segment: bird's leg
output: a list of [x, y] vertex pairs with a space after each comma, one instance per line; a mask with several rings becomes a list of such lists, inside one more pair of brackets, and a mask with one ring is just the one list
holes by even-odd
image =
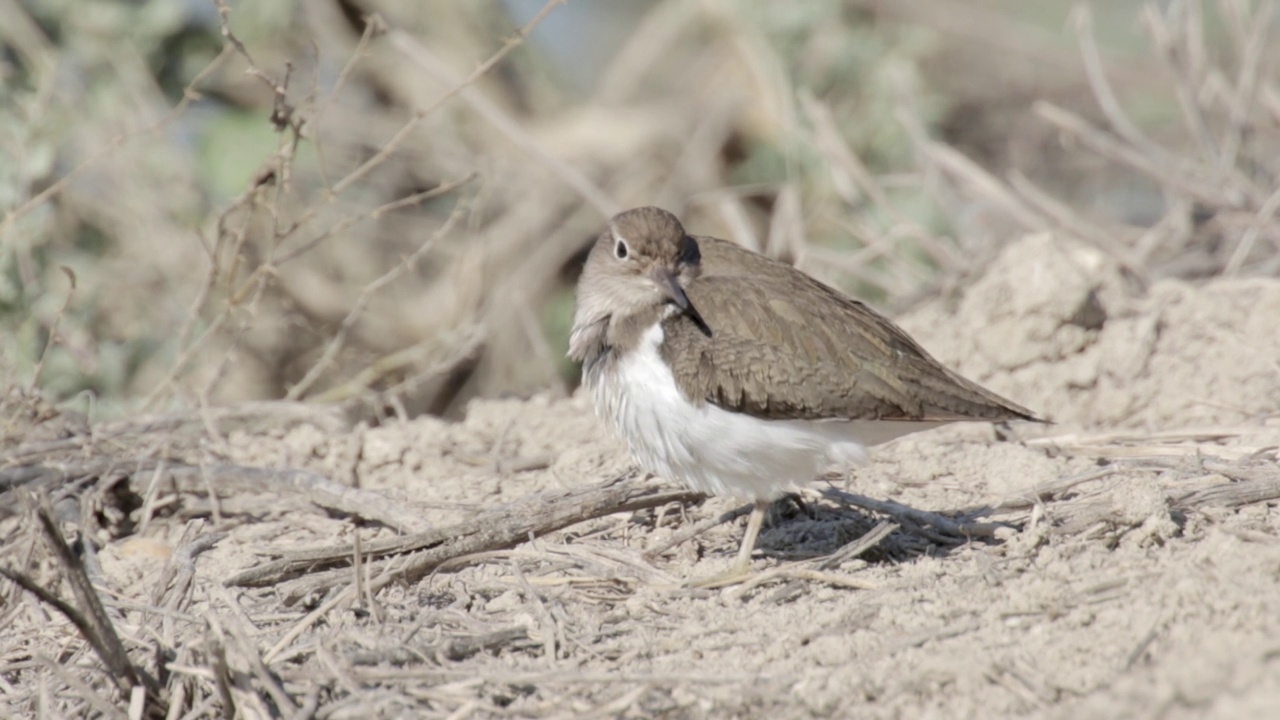
[[750, 515], [740, 549], [734, 562], [726, 571], [704, 578], [690, 581], [689, 586], [708, 588], [721, 587], [740, 583], [751, 575], [751, 557], [766, 514], [771, 501], [756, 499]]
[[751, 557], [769, 505], [770, 501], [757, 499], [750, 514], [746, 530], [734, 565], [735, 569], [744, 571], [749, 570]]

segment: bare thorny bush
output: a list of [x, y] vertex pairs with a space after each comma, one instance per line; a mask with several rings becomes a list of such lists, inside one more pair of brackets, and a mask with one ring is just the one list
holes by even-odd
[[[978, 270], [1013, 232], [1050, 231], [1087, 242], [1118, 258], [1139, 284], [1164, 276], [1199, 278], [1280, 273], [1280, 104], [1273, 39], [1275, 4], [1230, 0], [1147, 5], [1141, 17], [1155, 51], [1152, 64], [1180, 117], [1181, 128], [1146, 129], [1125, 110], [1124, 89], [1112, 86], [1083, 7], [1072, 16], [1095, 112], [1039, 100], [1032, 109], [1065, 155], [1086, 154], [1157, 189], [1160, 201], [1152, 222], [1133, 222], [1058, 198], [1026, 169], [985, 166], [930, 133], [933, 103], [916, 71], [917, 47], [889, 48], [852, 93], [820, 49], [854, 34], [873, 15], [813, 24], [803, 41], [775, 30], [764, 7], [660, 2], [629, 32], [587, 104], [514, 96], [545, 81], [525, 64], [510, 68], [528, 33], [561, 4], [553, 0], [525, 26], [496, 42], [486, 13], [435, 8], [449, 19], [390, 3], [383, 17], [346, 2], [294, 9], [311, 34], [306, 42], [243, 41], [236, 8], [216, 3], [220, 47], [169, 104], [151, 83], [141, 57], [121, 50], [113, 68], [127, 79], [143, 108], [78, 139], [98, 145], [71, 168], [23, 150], [47, 113], [68, 100], [57, 80], [58, 51], [19, 7], [0, 36], [31, 74], [31, 92], [4, 113], [28, 122], [4, 149], [13, 157], [5, 187], [17, 187], [2, 221], [8, 304], [34, 314], [23, 341], [5, 348], [13, 389], [0, 407], [0, 471], [9, 532], [3, 566], [32, 576], [88, 572], [61, 561], [54, 533], [33, 529], [59, 514], [59, 501], [98, 483], [98, 495], [72, 513], [85, 526], [132, 532], [128, 511], [109, 497], [123, 475], [146, 472], [160, 478], [175, 443], [147, 433], [177, 427], [172, 417], [87, 423], [40, 395], [107, 389], [152, 414], [187, 409], [216, 438], [219, 406], [257, 398], [337, 405], [345, 421], [455, 410], [469, 396], [567, 386], [560, 336], [574, 263], [608, 214], [622, 207], [653, 202], [680, 212], [691, 226], [788, 259], [896, 307]], [[127, 185], [169, 158], [162, 141], [212, 87], [248, 102], [274, 131], [274, 147], [245, 182], [202, 223], [186, 217], [201, 205], [191, 169], [170, 170], [172, 192], [130, 195]], [[175, 673], [164, 686], [156, 672], [133, 678], [162, 707], [217, 702], [228, 652], [258, 658], [242, 628], [214, 628], [203, 647], [176, 656], [176, 664], [209, 666], [211, 686]], [[100, 253], [103, 267], [59, 261], [57, 232], [81, 232], [87, 225], [99, 236], [136, 243]], [[130, 666], [99, 616], [84, 636], [117, 678]], [[116, 364], [114, 384], [58, 383], [68, 366], [100, 367]], [[40, 480], [53, 498], [16, 501], [19, 489]], [[37, 472], [74, 454], [80, 474]], [[120, 352], [104, 349], [110, 337], [146, 337]], [[854, 131], [851, 114], [890, 130]], [[22, 596], [12, 584], [0, 607], [14, 608]], [[264, 668], [265, 693], [282, 693]]]
[[[1152, 136], [1130, 117], [1108, 79], [1084, 9], [1075, 15], [1087, 81], [1100, 110], [1085, 114], [1041, 101], [1033, 109], [1070, 154], [1091, 153], [1162, 194], [1154, 221], [1136, 224], [1061, 201], [1034, 179], [1037, 168], [984, 167], [928, 133], [936, 101], [920, 91], [913, 36], [885, 49], [853, 92], [838, 58], [802, 61], [857, 27], [824, 22], [804, 40], [777, 28], [769, 10], [705, 7], [698, 16], [684, 3], [660, 3], [633, 32], [602, 75], [591, 103], [557, 111], [489, 99], [517, 87], [540, 88], [538, 74], [494, 76], [551, 7], [464, 74], [453, 69], [492, 22], [484, 12], [438, 19], [402, 11], [401, 27], [319, 5], [304, 12], [310, 39], [250, 49], [234, 32], [237, 13], [217, 5], [223, 48], [186, 83], [179, 102], [165, 110], [162, 97], [81, 140], [102, 146], [40, 191], [39, 156], [14, 149], [28, 190], [5, 215], [6, 256], [18, 279], [15, 302], [36, 312], [7, 361], [19, 369], [46, 355], [43, 378], [57, 395], [103, 394], [113, 408], [132, 396], [150, 411], [265, 398], [346, 402], [356, 417], [450, 411], [471, 396], [563, 385], [573, 374], [561, 359], [567, 288], [575, 258], [609, 213], [623, 206], [655, 202], [683, 212], [691, 225], [789, 259], [894, 307], [980, 267], [1012, 232], [1052, 229], [1085, 239], [1118, 256], [1136, 276], [1275, 273], [1275, 87], [1269, 35], [1273, 5], [1223, 1], [1211, 15], [1227, 42], [1209, 43], [1200, 2], [1143, 11], [1159, 64], [1185, 128]], [[246, 99], [275, 131], [276, 144], [244, 186], [193, 233], [180, 225], [194, 206], [191, 170], [139, 197], [127, 179], [147, 172], [148, 145], [189, 117], [210, 87]], [[28, 41], [14, 45], [33, 67], [34, 93], [18, 110], [37, 124], [59, 98], [53, 50]], [[101, 253], [97, 268], [81, 253], [59, 262], [59, 230], [108, 236], [121, 246]], [[87, 279], [60, 328], [58, 307], [69, 300], [61, 264]], [[883, 174], [913, 154], [914, 172]]]

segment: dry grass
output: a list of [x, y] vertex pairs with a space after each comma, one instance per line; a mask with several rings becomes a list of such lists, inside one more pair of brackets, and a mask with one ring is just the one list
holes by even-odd
[[[116, 23], [138, 22], [139, 45], [61, 53], [34, 24], [41, 19], [73, 43], [91, 30], [74, 16], [13, 10], [31, 34], [7, 33], [21, 82], [7, 116], [10, 202], [0, 227], [10, 265], [5, 363], [12, 375], [101, 413], [279, 398], [345, 402], [362, 417], [456, 411], [468, 397], [573, 384], [561, 352], [573, 263], [606, 216], [624, 206], [655, 202], [682, 212], [689, 225], [786, 258], [894, 309], [981, 268], [1011, 232], [1052, 228], [1105, 248], [1141, 278], [1276, 272], [1274, 62], [1267, 52], [1270, 5], [1222, 4], [1211, 42], [1199, 2], [1142, 14], [1157, 60], [1119, 72], [1123, 88], [1165, 92], [1164, 108], [1177, 111], [1184, 127], [1143, 128], [1116, 95], [1084, 9], [1072, 16], [1084, 62], [1074, 85], [1061, 79], [1063, 56], [1030, 58], [1054, 70], [1051, 95], [1077, 100], [1086, 89], [1097, 100], [1098, 112], [1027, 100], [1042, 143], [1090, 153], [1101, 162], [1091, 173], [1115, 173], [1163, 193], [1153, 217], [1135, 225], [1122, 215], [1057, 199], [1036, 165], [976, 162], [931, 132], [944, 104], [929, 88], [956, 84], [922, 74], [925, 30], [869, 24], [879, 11], [916, 21], [929, 15], [929, 2], [843, 13], [818, 1], [792, 10], [661, 1], [625, 34], [586, 98], [536, 54], [523, 41], [560, 3], [549, 3], [525, 27], [501, 36], [493, 8], [451, 9], [438, 18], [410, 4], [388, 4], [373, 15], [308, 6], [256, 17], [218, 3], [216, 17], [186, 23], [206, 43], [215, 30], [222, 47], [185, 48], [153, 77], [146, 74], [157, 47], [179, 28], [173, 18], [107, 18]], [[92, 77], [95, 58], [121, 71], [87, 98], [57, 83], [60, 63]], [[988, 18], [988, 34], [1006, 53], [1031, 52], [1008, 36], [1030, 33], [1025, 24]], [[66, 295], [64, 267], [82, 280], [76, 298]], [[953, 68], [956, 75], [986, 73], [977, 66]]]
[[[706, 674], [586, 673], [575, 666], [603, 659], [619, 667], [651, 628], [679, 610], [643, 610], [632, 601], [659, 592], [668, 603], [712, 600], [714, 591], [687, 588], [661, 565], [697, 533], [737, 518], [741, 511], [692, 522], [679, 517], [704, 515], [696, 495], [627, 474], [596, 483], [452, 509], [453, 524], [425, 522], [433, 508], [334, 481], [310, 470], [237, 465], [205, 441], [206, 427], [194, 416], [96, 427], [95, 433], [10, 445], [0, 482], [5, 498], [0, 573], [10, 580], [0, 597], [0, 618], [11, 630], [0, 645], [0, 673], [10, 711], [72, 716], [95, 712], [114, 717], [300, 716], [510, 714], [552, 717], [583, 712], [635, 716], [691, 706], [681, 696], [686, 683], [748, 683], [768, 696], [768, 679], [715, 671]], [[1181, 515], [1274, 502], [1280, 495], [1274, 447], [1240, 447], [1237, 429], [1223, 427], [1164, 434], [1049, 435], [1028, 442], [1060, 454], [1106, 460], [1107, 468], [1072, 474], [952, 512], [936, 513], [831, 489], [808, 497], [806, 515], [787, 526], [797, 537], [787, 558], [729, 591], [726, 601], [777, 606], [824, 585], [845, 591], [882, 589], [858, 571], [874, 563], [947, 553], [978, 538], [1002, 540], [1029, 533], [1114, 545], [1127, 537], [1170, 538], [1173, 528], [1152, 528], [1151, 505]], [[162, 551], [145, 583], [123, 587], [104, 573], [98, 557], [108, 546], [134, 555]], [[236, 574], [213, 577], [197, 571], [198, 557], [227, 541], [263, 556]], [[349, 519], [343, 540], [300, 548], [288, 540], [324, 513]], [[621, 541], [637, 527], [644, 533], [672, 524], [690, 526], [647, 552]], [[1145, 505], [1117, 493], [1117, 480], [1146, 476], [1157, 490]], [[1064, 606], [1104, 602], [1129, 581], [1122, 579], [1061, 600]], [[901, 639], [903, 650], [972, 632], [976, 626], [962, 625]], [[255, 526], [271, 517], [290, 519], [269, 545], [254, 545]], [[30, 398], [12, 397], [5, 409], [9, 418], [30, 407]], [[874, 525], [854, 508], [892, 519]], [[1269, 535], [1242, 530], [1251, 541], [1272, 542]], [[494, 600], [511, 592], [523, 600], [515, 605]], [[238, 418], [223, 416], [204, 421], [220, 425]]]
[[[876, 26], [888, 17], [929, 18], [937, 3], [811, 3], [791, 19], [774, 5], [660, 1], [624, 34], [592, 90], [576, 94], [526, 39], [564, 7], [554, 0], [517, 30], [492, 6], [403, 3], [294, 5], [285, 17], [225, 2], [189, 35], [161, 12], [99, 22], [134, 23], [134, 43], [102, 43], [90, 21], [49, 4], [0, 2], [0, 78], [16, 88], [0, 113], [1, 304], [8, 389], [0, 409], [0, 568], [10, 580], [0, 591], [0, 679], [10, 711], [45, 716], [274, 717], [504, 714], [634, 716], [689, 712], [681, 684], [737, 682], [731, 675], [591, 675], [571, 665], [612, 632], [609, 618], [582, 635], [583, 608], [616, 608], [642, 584], [675, 584], [640, 553], [605, 545], [521, 543], [557, 531], [625, 535], [631, 523], [600, 516], [658, 508], [653, 527], [689, 510], [691, 499], [634, 481], [527, 497], [444, 530], [418, 526], [418, 511], [337, 477], [227, 463], [231, 433], [305, 422], [348, 434], [388, 417], [454, 413], [471, 397], [572, 386], [561, 358], [567, 292], [577, 259], [608, 213], [647, 202], [678, 210], [691, 226], [782, 257], [897, 309], [978, 273], [1011, 233], [1045, 229], [1101, 248], [1137, 280], [1280, 274], [1280, 104], [1272, 2], [1175, 3], [1140, 15], [1155, 52], [1141, 67], [1110, 71], [1084, 8], [1072, 15], [1083, 70], [1058, 99], [1027, 103], [1037, 122], [1032, 141], [1157, 188], [1159, 211], [1145, 222], [1056, 195], [1041, 169], [975, 159], [936, 132], [943, 103], [924, 64], [935, 37], [916, 24]], [[905, 557], [1044, 526], [1085, 538], [1123, 536], [1145, 520], [1119, 511], [1105, 491], [1109, 474], [1181, 473], [1159, 495], [1182, 513], [1280, 498], [1273, 447], [1222, 446], [1236, 428], [1189, 434], [1076, 434], [1032, 440], [1032, 445], [1114, 464], [947, 515], [831, 492], [813, 524], [843, 534], [850, 504], [894, 519], [818, 558], [800, 558], [761, 575], [740, 591], [784, 604], [807, 584], [864, 585], [839, 569], [872, 552]], [[272, 561], [226, 585], [196, 579], [196, 558], [261, 512], [240, 493], [270, 486], [280, 507], [350, 519], [353, 541]], [[96, 549], [158, 523], [179, 539], [146, 603], [111, 597], [96, 565]], [[1179, 124], [1154, 126], [1135, 120], [1126, 94], [1159, 93]], [[497, 569], [450, 591], [447, 576], [423, 599], [401, 583], [478, 566]], [[1008, 53], [1031, 52], [1007, 23], [965, 29]], [[995, 675], [1041, 705], [1051, 693], [1013, 667]], [[478, 614], [463, 595], [495, 598], [512, 591], [533, 611], [494, 605]], [[415, 615], [424, 602], [444, 617], [427, 635]], [[508, 666], [503, 654], [545, 659], [545, 670]], [[392, 540], [361, 538], [369, 527], [410, 533]], [[235, 127], [269, 148], [237, 147]], [[1063, 55], [1037, 59], [1070, 75]], [[215, 139], [201, 152], [189, 138], [203, 131]], [[307, 633], [322, 622], [335, 632], [321, 640]], [[555, 691], [521, 705], [537, 686]], [[677, 551], [682, 535], [654, 554]]]

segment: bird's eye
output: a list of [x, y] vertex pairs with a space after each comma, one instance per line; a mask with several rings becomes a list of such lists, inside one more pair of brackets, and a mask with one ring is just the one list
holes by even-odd
[[625, 260], [629, 254], [629, 249], [625, 241], [621, 240], [618, 240], [615, 246], [615, 255], [618, 260]]

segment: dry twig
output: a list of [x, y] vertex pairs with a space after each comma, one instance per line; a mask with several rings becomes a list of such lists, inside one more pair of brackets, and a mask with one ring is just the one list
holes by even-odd
[[137, 686], [143, 686], [156, 697], [158, 686], [153, 678], [139, 670], [130, 659], [88, 576], [83, 563], [67, 545], [53, 518], [47, 499], [42, 497], [32, 510], [46, 544], [57, 561], [76, 599], [78, 607], [66, 602], [25, 574], [8, 568], [0, 568], [0, 573], [64, 615], [76, 628], [98, 655], [107, 669], [109, 676], [121, 692], [127, 695]]
[[[483, 511], [464, 523], [365, 544], [364, 551], [370, 575], [381, 575], [384, 570], [394, 568], [395, 574], [415, 578], [456, 557], [510, 547], [584, 521], [621, 512], [630, 512], [674, 502], [689, 502], [702, 498], [701, 493], [667, 488], [643, 481], [630, 473], [595, 485], [534, 494], [502, 507]], [[310, 551], [285, 553], [284, 558], [241, 572], [226, 580], [227, 585], [257, 586], [274, 584], [308, 570], [349, 561], [352, 551], [349, 544]], [[291, 594], [306, 594], [345, 581], [350, 571], [343, 568], [309, 574], [290, 589]], [[386, 584], [387, 578], [371, 583], [371, 592]], [[414, 553], [407, 558], [394, 557], [406, 553]]]

